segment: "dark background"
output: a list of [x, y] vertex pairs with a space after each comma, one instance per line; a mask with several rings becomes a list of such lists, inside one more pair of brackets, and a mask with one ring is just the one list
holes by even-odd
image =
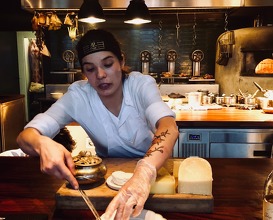
[[[264, 8], [237, 8], [228, 10], [205, 10], [181, 11], [177, 12], [180, 21], [179, 38], [179, 45], [177, 45], [176, 38], [176, 32], [177, 16], [175, 11], [151, 11], [152, 17], [152, 23], [140, 26], [134, 26], [123, 23], [123, 17], [124, 11], [105, 11], [106, 18], [106, 22], [98, 25], [97, 27], [108, 29], [113, 32], [121, 43], [122, 49], [126, 57], [126, 64], [133, 70], [141, 71], [140, 52], [147, 49], [151, 54], [150, 72], [160, 72], [167, 71], [167, 62], [165, 56], [168, 50], [173, 49], [177, 52], [178, 56], [176, 63], [176, 72], [191, 73], [192, 69], [192, 63], [189, 57], [191, 53], [194, 49], [201, 49], [205, 55], [204, 59], [201, 64], [201, 74], [214, 74], [215, 58], [215, 49], [218, 36], [225, 31], [225, 13], [229, 14], [227, 27], [229, 30], [247, 27], [252, 27], [254, 19], [259, 15], [263, 20], [264, 25], [272, 24], [272, 7]], [[0, 14], [0, 94], [18, 94], [20, 90], [19, 86], [18, 65], [17, 45], [16, 36], [16, 31], [32, 31], [31, 20], [33, 16], [33, 12], [29, 12], [21, 9], [20, 0], [12, 0], [5, 2], [6, 5]], [[72, 42], [68, 36], [67, 27], [63, 26], [59, 31], [45, 31], [46, 39], [46, 44], [53, 56], [49, 59], [44, 57], [44, 71], [45, 83], [64, 82], [66, 78], [59, 76], [54, 76], [48, 72], [52, 70], [60, 70], [66, 68], [66, 64], [62, 59], [62, 53], [68, 49], [74, 50], [77, 41]], [[194, 14], [196, 15], [196, 45], [193, 45], [193, 36]], [[80, 31], [86, 31], [95, 26], [81, 25]], [[162, 38], [161, 49], [161, 55], [159, 52], [159, 34]], [[59, 13], [60, 20], [64, 19], [65, 14]], [[162, 21], [162, 29], [159, 31], [159, 21]], [[76, 61], [76, 67], [79, 67]]]

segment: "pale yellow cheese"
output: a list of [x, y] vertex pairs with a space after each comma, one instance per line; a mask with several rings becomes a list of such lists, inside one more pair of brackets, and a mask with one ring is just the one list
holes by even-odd
[[151, 194], [175, 194], [175, 180], [174, 176], [170, 175], [170, 173], [163, 167], [158, 171], [156, 180], [152, 185], [150, 191]]
[[189, 157], [182, 161], [179, 168], [178, 175], [178, 193], [196, 194], [207, 195], [212, 195], [212, 171], [210, 163], [206, 160], [202, 158], [198, 157]]
[[178, 173], [180, 165], [182, 161], [183, 160], [174, 160], [173, 163], [173, 176], [176, 178], [178, 178]]

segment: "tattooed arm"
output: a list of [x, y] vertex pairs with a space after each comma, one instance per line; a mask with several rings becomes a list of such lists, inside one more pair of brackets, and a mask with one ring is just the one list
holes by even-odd
[[160, 119], [157, 123], [157, 129], [153, 140], [151, 145], [144, 158], [148, 163], [153, 165], [156, 167], [157, 171], [171, 155], [173, 150], [173, 148], [177, 139], [179, 134], [175, 120], [173, 117], [165, 117]]
[[132, 215], [133, 217], [138, 216], [143, 208], [146, 201], [148, 197], [150, 192], [150, 188], [152, 184], [156, 178], [157, 171], [171, 155], [174, 145], [178, 136], [178, 131], [174, 117], [165, 117], [160, 119], [157, 123], [157, 130], [156, 132], [150, 148], [143, 159], [139, 160], [135, 168], [133, 176], [125, 183], [111, 202], [108, 206], [105, 213], [105, 218], [107, 219], [115, 213], [115, 219], [120, 219], [127, 220]]

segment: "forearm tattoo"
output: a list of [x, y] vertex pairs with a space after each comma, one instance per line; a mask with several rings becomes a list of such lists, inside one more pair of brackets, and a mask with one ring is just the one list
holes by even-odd
[[155, 149], [149, 149], [145, 155], [145, 157], [153, 156], [152, 155], [152, 153], [155, 152], [159, 152], [163, 153], [164, 151], [163, 152], [164, 146], [160, 144], [162, 144], [162, 143], [165, 139], [167, 135], [171, 135], [170, 134], [167, 129], [165, 132], [161, 132], [161, 134], [159, 135], [155, 135], [152, 142], [151, 146], [157, 145], [153, 148]]

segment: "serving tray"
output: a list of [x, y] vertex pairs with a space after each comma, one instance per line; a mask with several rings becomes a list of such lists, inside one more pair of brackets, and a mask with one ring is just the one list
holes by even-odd
[[[144, 208], [155, 211], [178, 212], [184, 212], [213, 213], [213, 208], [214, 200], [212, 195], [202, 195], [180, 194], [177, 193], [172, 195], [162, 194], [150, 194], [145, 204]], [[105, 210], [108, 205], [112, 199], [117, 193], [118, 191], [112, 189], [107, 186], [106, 181], [102, 181], [102, 182], [91, 185], [82, 186], [86, 193], [94, 205], [97, 210]], [[77, 190], [73, 190], [67, 183], [64, 183], [57, 192], [56, 197], [57, 208], [62, 209], [88, 209], [85, 203], [80, 194]], [[113, 172], [117, 170], [121, 170], [125, 172], [133, 172], [136, 163], [138, 159], [110, 158], [104, 159], [104, 161], [107, 167], [107, 173], [105, 178], [108, 178]], [[173, 161], [179, 159], [171, 159], [165, 164], [165, 168], [172, 174]]]

